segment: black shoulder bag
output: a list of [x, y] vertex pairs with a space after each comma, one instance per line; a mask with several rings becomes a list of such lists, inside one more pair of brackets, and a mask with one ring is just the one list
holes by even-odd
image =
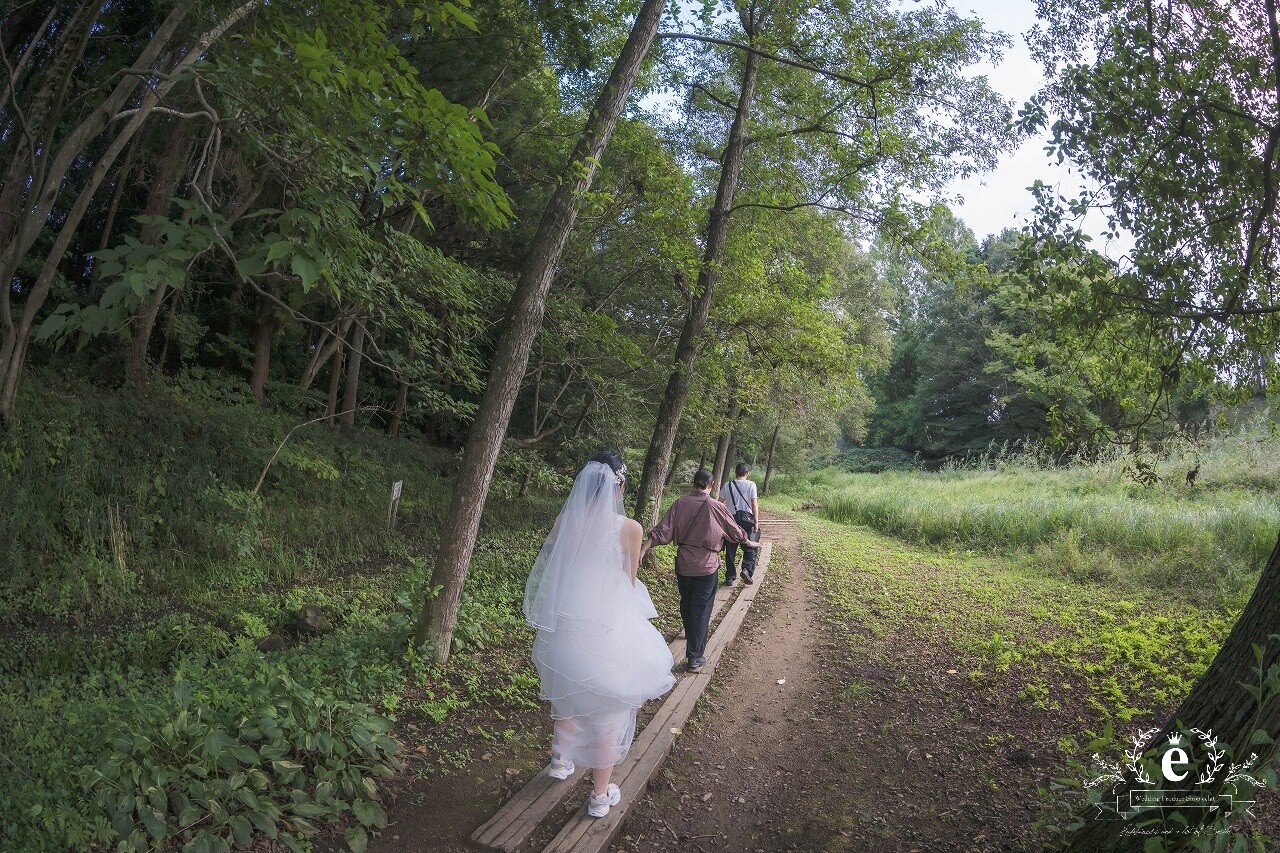
[[[735, 509], [733, 516], [736, 523], [745, 530], [749, 532], [755, 527], [755, 519], [751, 510], [747, 508], [745, 509]], [[737, 495], [738, 499], [749, 506], [749, 502], [745, 501], [740, 490], [735, 481], [730, 481], [730, 486]]]

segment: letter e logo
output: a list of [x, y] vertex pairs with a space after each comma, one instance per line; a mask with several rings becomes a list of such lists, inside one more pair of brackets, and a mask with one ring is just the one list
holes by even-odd
[[1175, 772], [1175, 766], [1185, 766], [1189, 763], [1185, 751], [1178, 747], [1172, 747], [1162, 756], [1161, 767], [1162, 773], [1165, 779], [1172, 782], [1180, 781], [1189, 775], [1189, 771], [1184, 771], [1180, 773]]

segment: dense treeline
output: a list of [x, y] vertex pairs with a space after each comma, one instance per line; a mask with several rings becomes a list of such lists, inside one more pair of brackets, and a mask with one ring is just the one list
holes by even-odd
[[[240, 382], [255, 401], [302, 423], [324, 420], [457, 450], [464, 445], [493, 363], [504, 314], [551, 193], [577, 168], [568, 157], [626, 29], [614, 9], [591, 5], [326, 2], [303, 4], [20, 3], [9, 6], [1, 23], [6, 66], [0, 123], [0, 275], [3, 279], [0, 408], [9, 483], [45, 477], [34, 441], [48, 426], [43, 396], [80, 382], [155, 402], [171, 387], [223, 394]], [[600, 441], [648, 451], [644, 503], [670, 478], [674, 456], [795, 462], [841, 429], [860, 436], [870, 407], [863, 379], [886, 354], [888, 293], [862, 247], [878, 231], [904, 244], [919, 235], [929, 212], [908, 199], [989, 164], [1007, 137], [1007, 106], [963, 69], [1003, 43], [943, 8], [897, 13], [877, 4], [815, 8], [769, 3], [733, 12], [709, 6], [706, 17], [658, 40], [600, 161], [560, 256], [499, 461], [500, 473], [525, 488], [564, 470]], [[46, 554], [67, 546], [109, 555], [111, 536], [68, 531], [78, 520], [42, 515]], [[207, 479], [202, 488], [237, 506], [262, 499], [252, 476]], [[26, 566], [35, 556], [28, 533], [13, 537], [7, 556]], [[85, 502], [134, 506], [116, 487], [101, 487]], [[227, 449], [266, 462], [267, 447]]]

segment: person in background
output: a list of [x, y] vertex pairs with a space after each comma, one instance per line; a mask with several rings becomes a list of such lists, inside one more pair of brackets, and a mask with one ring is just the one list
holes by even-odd
[[636, 578], [643, 528], [622, 512], [627, 470], [619, 454], [606, 450], [593, 456], [576, 478], [567, 501], [537, 557], [525, 587], [524, 615], [537, 630], [532, 657], [540, 678], [540, 697], [551, 702], [554, 731], [548, 776], [558, 779], [570, 779], [579, 764], [592, 768], [593, 786], [587, 809], [590, 817], [603, 817], [621, 800], [619, 786], [610, 782], [612, 769], [626, 757], [635, 735], [637, 710], [644, 702], [662, 695], [675, 685], [672, 656], [661, 633], [648, 621], [658, 615], [644, 584]]
[[[737, 524], [749, 535], [755, 532], [760, 517], [756, 483], [748, 478], [750, 467], [745, 463], [738, 463], [735, 469], [736, 479], [724, 483], [720, 491], [720, 500], [730, 509]], [[742, 556], [741, 575], [744, 583], [750, 585], [752, 581], [759, 550], [744, 547]], [[726, 548], [726, 585], [733, 585], [736, 578], [736, 562], [738, 546], [730, 541]]]
[[681, 614], [686, 640], [687, 670], [697, 672], [706, 664], [705, 649], [719, 571], [719, 551], [725, 541], [739, 543], [750, 549], [759, 548], [736, 523], [725, 506], [711, 497], [712, 473], [700, 468], [694, 475], [692, 492], [677, 499], [647, 537], [641, 550], [641, 557], [652, 547], [674, 542], [678, 545], [675, 567], [681, 599]]

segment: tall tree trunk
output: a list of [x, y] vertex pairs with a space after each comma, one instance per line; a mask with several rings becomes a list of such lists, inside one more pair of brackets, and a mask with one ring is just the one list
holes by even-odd
[[388, 435], [393, 438], [398, 436], [407, 404], [407, 399], [409, 387], [409, 383], [401, 378], [399, 385], [399, 392], [390, 423], [388, 427]]
[[[687, 399], [700, 340], [708, 319], [713, 295], [718, 278], [720, 256], [726, 241], [730, 216], [738, 184], [746, 140], [746, 126], [749, 119], [760, 59], [756, 53], [750, 51], [745, 58], [739, 99], [724, 151], [719, 184], [708, 222], [703, 259], [698, 278], [698, 293], [686, 318], [675, 354], [675, 364], [668, 381], [645, 458], [634, 516], [646, 530], [656, 522], [660, 497], [659, 488], [665, 478], [668, 461]], [[757, 27], [748, 26], [749, 37]]]
[[255, 399], [260, 403], [264, 402], [270, 365], [272, 342], [276, 329], [272, 302], [264, 297], [259, 297], [258, 316], [255, 328], [254, 360], [250, 380], [250, 389]]
[[715, 462], [713, 472], [714, 493], [718, 494], [719, 488], [728, 477], [726, 467], [730, 464], [734, 424], [734, 415], [737, 409], [737, 389], [736, 378], [731, 378], [727, 392], [724, 413], [724, 420], [725, 426], [717, 441]]
[[[1263, 695], [1262, 705], [1245, 689], [1245, 685], [1258, 686], [1259, 677], [1254, 668], [1260, 666], [1263, 674], [1280, 664], [1280, 643], [1273, 639], [1280, 624], [1280, 543], [1278, 539], [1249, 601], [1212, 662], [1151, 744], [1163, 745], [1171, 734], [1194, 727], [1213, 734], [1220, 744], [1230, 746], [1230, 761], [1240, 762], [1256, 751], [1261, 757], [1257, 768], [1265, 767], [1275, 754], [1275, 745], [1255, 745], [1251, 742], [1255, 730], [1262, 730], [1274, 739], [1280, 739], [1280, 697]], [[1140, 832], [1133, 834], [1132, 821], [1096, 819], [1096, 809], [1090, 806], [1082, 827], [1069, 837], [1070, 851], [1141, 851], [1146, 837]], [[1190, 808], [1181, 813], [1192, 828], [1219, 815], [1202, 807]], [[1119, 787], [1120, 802], [1128, 802], [1128, 783]], [[1196, 793], [1221, 793], [1206, 786], [1196, 786]], [[1226, 771], [1219, 773], [1215, 788], [1222, 789]], [[1176, 784], [1165, 782], [1160, 786], [1166, 790], [1177, 790]], [[1198, 774], [1192, 772], [1184, 784], [1195, 783]], [[1261, 662], [1255, 656], [1255, 647], [1262, 650]]]
[[[104, 250], [110, 247], [110, 242], [114, 232], [114, 225], [121, 201], [128, 184], [130, 175], [143, 138], [143, 134], [137, 134], [134, 138], [120, 168], [111, 200], [108, 209], [98, 249]], [[89, 296], [89, 303], [96, 303], [98, 298], [98, 284], [101, 277], [102, 263], [95, 262], [93, 266]]]
[[[40, 11], [40, 4], [28, 3], [20, 6], [8, 15], [0, 34], [0, 48], [9, 61], [4, 87], [0, 91], [0, 114], [4, 111], [40, 42], [57, 16], [58, 10], [57, 5], [51, 4], [42, 22], [36, 25]], [[26, 45], [22, 55], [15, 59], [14, 53], [20, 43]], [[0, 147], [0, 155], [7, 153]]]
[[707, 456], [707, 452], [705, 447], [704, 447], [701, 454], [698, 465], [698, 469], [704, 469]]
[[667, 492], [673, 487], [676, 474], [679, 467], [680, 457], [687, 442], [687, 437], [682, 437], [677, 441], [667, 473], [663, 483], [663, 493]]
[[306, 391], [313, 383], [326, 362], [330, 360], [335, 351], [340, 352], [345, 342], [354, 318], [353, 316], [344, 316], [335, 322], [333, 331], [326, 329], [317, 343], [316, 348], [304, 369], [299, 385], [301, 390]]
[[358, 320], [350, 346], [350, 355], [348, 359], [342, 409], [339, 419], [342, 424], [348, 426], [355, 426], [355, 411], [358, 405], [358, 394], [359, 378], [363, 356], [363, 349], [366, 332], [364, 320]]
[[[171, 122], [164, 152], [161, 156], [158, 170], [151, 184], [144, 212], [148, 216], [160, 217], [168, 215], [177, 185], [188, 165], [192, 147], [191, 128], [187, 121], [174, 117]], [[168, 283], [161, 281], [134, 314], [130, 321], [131, 347], [129, 365], [129, 378], [138, 383], [144, 382], [147, 350], [158, 313], [168, 293]], [[161, 226], [146, 222], [139, 231], [139, 240], [143, 245], [157, 246], [161, 236]], [[188, 209], [181, 217], [185, 222], [191, 216]]]
[[654, 38], [665, 7], [663, 0], [645, 0], [624, 46], [594, 106], [564, 174], [572, 177], [559, 184], [543, 215], [529, 253], [524, 263], [491, 364], [486, 386], [463, 455], [430, 587], [439, 587], [439, 595], [424, 601], [414, 640], [430, 647], [436, 662], [443, 664], [448, 658], [460, 599], [490, 482], [518, 391], [527, 367], [532, 342], [539, 330], [551, 281], [585, 193], [589, 190], [603, 153]]
[[345, 347], [339, 346], [335, 350], [331, 358], [330, 365], [329, 379], [325, 417], [330, 418], [337, 414], [338, 397], [343, 365]]
[[725, 431], [720, 434], [717, 440], [715, 460], [712, 472], [713, 492], [717, 494], [725, 476], [725, 469], [731, 437], [729, 432]]
[[[163, 344], [158, 358], [157, 364], [162, 371], [165, 369], [173, 340], [173, 334], [176, 316], [183, 292], [176, 292], [170, 301], [163, 332]], [[180, 352], [177, 358], [181, 359]]]
[[774, 454], [780, 431], [781, 423], [781, 419], [779, 418], [773, 431], [768, 450], [766, 460], [766, 469], [761, 491], [763, 495], [767, 495], [769, 487], [770, 477], [773, 465]]

